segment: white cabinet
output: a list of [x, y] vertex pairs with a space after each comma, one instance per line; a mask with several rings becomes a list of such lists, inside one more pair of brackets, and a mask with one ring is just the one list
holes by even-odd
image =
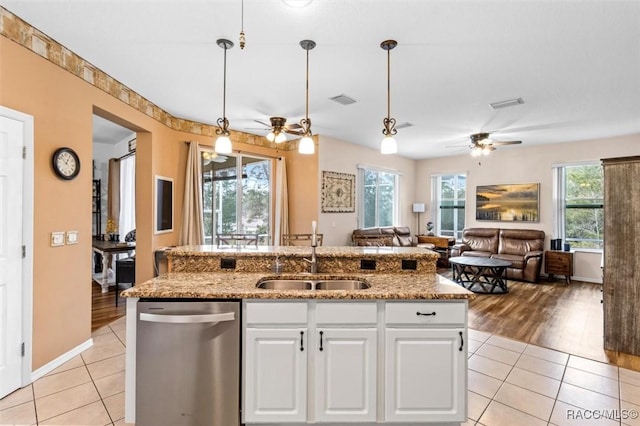
[[466, 335], [467, 301], [412, 302], [358, 301], [341, 302], [325, 301], [289, 302], [247, 301], [245, 305], [243, 422], [247, 424], [262, 423], [280, 424], [293, 423], [335, 423], [372, 424], [381, 423], [406, 424], [466, 421], [467, 356]]
[[390, 422], [418, 422], [427, 419], [431, 422], [465, 422], [467, 417], [466, 400], [467, 380], [466, 317], [466, 303], [388, 303], [386, 307], [385, 351], [385, 421]]
[[244, 412], [245, 422], [264, 421], [279, 421], [302, 422], [306, 420], [307, 413], [306, 407], [307, 368], [305, 341], [306, 328], [276, 329], [247, 328], [245, 334], [245, 407]]
[[372, 301], [360, 302], [340, 302], [320, 301], [311, 305], [314, 313], [314, 337], [312, 343], [315, 374], [315, 386], [309, 391], [313, 397], [315, 412], [315, 421], [320, 422], [353, 422], [362, 423], [375, 421], [377, 412], [377, 328], [377, 303]]
[[306, 422], [307, 416], [307, 302], [297, 303], [245, 303], [245, 320], [247, 324], [244, 333], [244, 396], [243, 417], [245, 423], [284, 422]]
[[314, 348], [316, 377], [315, 392], [316, 421], [321, 422], [354, 421], [363, 422], [376, 420], [376, 406], [377, 328], [350, 329], [340, 328], [319, 328], [316, 332], [318, 339], [318, 345]]

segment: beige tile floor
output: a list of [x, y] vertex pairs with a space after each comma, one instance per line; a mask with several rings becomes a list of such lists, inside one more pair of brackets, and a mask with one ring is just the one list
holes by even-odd
[[[619, 425], [640, 426], [640, 372], [634, 371], [519, 342], [484, 332], [469, 330], [469, 408], [467, 425], [501, 426], [556, 425], [589, 425], [596, 426]], [[0, 400], [0, 425], [124, 425], [124, 414], [125, 324], [122, 318], [93, 333], [94, 346], [31, 385], [19, 390]]]

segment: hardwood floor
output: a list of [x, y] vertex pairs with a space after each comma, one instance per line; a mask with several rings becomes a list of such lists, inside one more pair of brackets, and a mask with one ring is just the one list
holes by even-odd
[[[115, 306], [115, 287], [110, 287], [108, 293], [101, 293], [101, 286], [96, 282], [92, 280], [92, 331], [102, 327], [125, 315], [126, 309], [126, 300], [123, 298], [119, 298], [118, 307]], [[122, 291], [123, 287], [119, 290]]]
[[[640, 357], [603, 350], [603, 313], [601, 285], [571, 280], [571, 285], [566, 285], [564, 280], [547, 281], [542, 279], [536, 284], [514, 281], [508, 281], [509, 292], [505, 294], [478, 294], [476, 298], [469, 303], [469, 327], [476, 330], [490, 332], [498, 335], [602, 362], [606, 362], [634, 370], [640, 371]], [[450, 277], [450, 269], [440, 269], [439, 274]]]
[[[640, 372], [640, 357], [603, 350], [603, 318], [601, 285], [576, 281], [567, 286], [562, 279], [548, 282], [543, 279], [535, 284], [512, 281], [508, 281], [509, 293], [498, 295], [479, 295], [469, 303], [469, 327], [476, 330], [485, 331], [516, 340], [580, 356], [602, 362], [607, 362]], [[93, 281], [92, 286], [92, 331], [110, 323], [116, 319], [125, 315], [126, 300], [121, 297], [116, 309], [113, 286], [107, 294], [101, 294], [101, 287]], [[450, 277], [450, 269], [438, 269], [441, 275]]]

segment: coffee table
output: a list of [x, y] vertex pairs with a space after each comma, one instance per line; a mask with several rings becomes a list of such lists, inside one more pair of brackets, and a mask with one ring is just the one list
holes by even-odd
[[511, 262], [503, 260], [488, 258], [468, 256], [453, 257], [448, 259], [452, 267], [452, 280], [456, 282], [465, 288], [476, 293], [485, 293], [502, 294], [508, 292], [505, 272], [507, 267], [511, 266]]

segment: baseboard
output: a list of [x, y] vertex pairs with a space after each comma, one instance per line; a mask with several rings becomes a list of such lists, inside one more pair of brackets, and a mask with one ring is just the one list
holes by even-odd
[[91, 338], [64, 354], [60, 356], [41, 367], [31, 373], [31, 382], [33, 382], [49, 373], [73, 358], [92, 346], [93, 346], [93, 339]]
[[[575, 276], [570, 276], [571, 280], [599, 284], [603, 284], [602, 280], [600, 279], [583, 277]], [[543, 278], [548, 279], [548, 275], [546, 274], [540, 274], [540, 277]], [[564, 278], [559, 278], [556, 276], [557, 279], [562, 279]]]

